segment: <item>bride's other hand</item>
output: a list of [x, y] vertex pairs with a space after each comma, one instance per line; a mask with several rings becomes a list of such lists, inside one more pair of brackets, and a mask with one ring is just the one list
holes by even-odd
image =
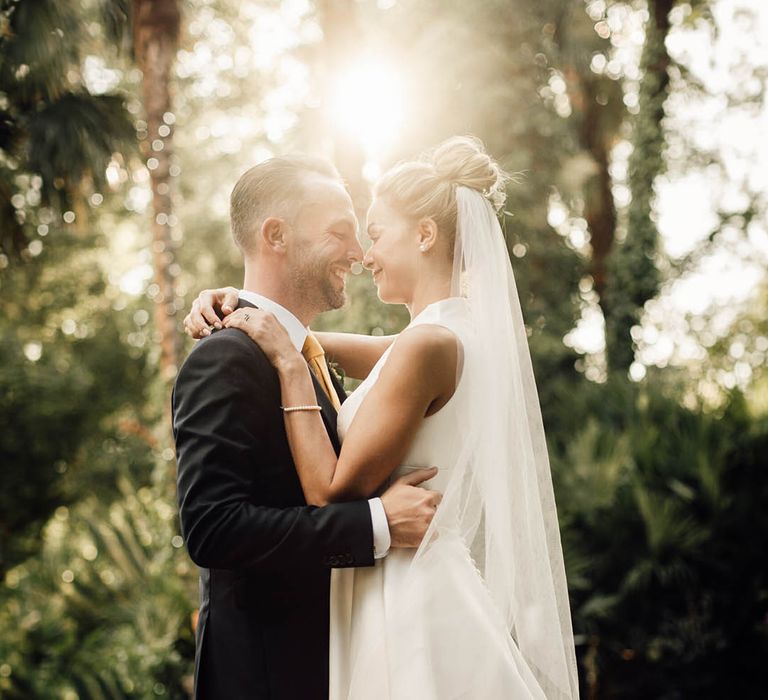
[[195, 339], [200, 339], [209, 335], [213, 329], [219, 330], [223, 327], [220, 318], [232, 313], [238, 304], [238, 291], [234, 286], [214, 289], [203, 290], [193, 302], [191, 310], [185, 318], [183, 324], [186, 333]]
[[279, 371], [287, 367], [294, 362], [303, 361], [301, 354], [297, 351], [286, 330], [277, 320], [273, 314], [260, 309], [249, 307], [244, 307], [236, 310], [222, 320], [222, 325], [226, 328], [236, 328], [246, 333], [252, 340], [258, 344], [273, 366]]

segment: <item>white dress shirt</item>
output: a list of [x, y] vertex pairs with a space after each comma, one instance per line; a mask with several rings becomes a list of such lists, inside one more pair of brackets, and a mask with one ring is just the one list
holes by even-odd
[[[238, 297], [260, 308], [273, 314], [286, 330], [295, 348], [301, 352], [309, 330], [297, 319], [295, 315], [276, 302], [259, 294], [246, 290], [240, 290]], [[385, 512], [380, 498], [373, 498], [368, 501], [371, 515], [375, 558], [382, 558], [387, 554], [391, 543], [391, 538]]]

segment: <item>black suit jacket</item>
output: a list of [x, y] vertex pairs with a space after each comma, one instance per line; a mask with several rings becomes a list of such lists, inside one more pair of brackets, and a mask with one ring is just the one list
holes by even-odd
[[[195, 687], [198, 700], [254, 700], [269, 699], [326, 700], [328, 693], [328, 650], [330, 567], [373, 566], [373, 538], [370, 511], [366, 501], [330, 505], [322, 508], [306, 506], [284, 429], [278, 376], [262, 351], [245, 333], [235, 329], [224, 329], [197, 343], [177, 376], [172, 401], [178, 468], [178, 493], [182, 532], [191, 558], [200, 568], [200, 611], [196, 634]], [[318, 383], [314, 380], [326, 427], [337, 450], [336, 413]], [[335, 382], [341, 399], [344, 390]]]

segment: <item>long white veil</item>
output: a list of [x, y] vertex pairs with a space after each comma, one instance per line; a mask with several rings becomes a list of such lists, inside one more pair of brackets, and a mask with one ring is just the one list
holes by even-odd
[[[457, 187], [458, 212], [452, 295], [467, 298], [472, 332], [462, 338], [464, 349], [462, 416], [456, 429], [462, 431], [462, 448], [434, 522], [413, 562], [414, 571], [430, 559], [430, 551], [444, 538], [456, 533], [470, 551], [475, 565], [515, 646], [547, 700], [578, 698], [578, 681], [572, 627], [559, 529], [542, 418], [519, 299], [506, 245], [495, 211], [489, 200], [477, 191], [463, 186]], [[473, 693], [492, 692], [492, 680], [485, 687], [483, 677], [498, 673], [492, 661], [479, 660]], [[537, 696], [540, 690], [533, 688], [530, 695]]]
[[578, 698], [578, 684], [571, 619], [559, 529], [543, 423], [518, 294], [502, 230], [490, 201], [474, 189], [457, 187], [458, 221], [454, 257], [453, 294], [467, 297], [477, 341], [466, 364], [469, 398], [465, 400], [472, 426], [471, 451], [459, 461], [471, 469], [474, 478], [456, 485], [465, 504], [460, 520], [461, 534], [473, 552], [484, 554], [474, 559], [522, 654], [548, 698]]

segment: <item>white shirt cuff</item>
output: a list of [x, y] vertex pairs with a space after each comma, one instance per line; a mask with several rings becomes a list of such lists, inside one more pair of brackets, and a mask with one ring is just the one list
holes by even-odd
[[373, 498], [368, 501], [370, 509], [373, 531], [374, 557], [376, 559], [382, 558], [388, 553], [391, 543], [390, 533], [385, 511], [380, 498]]

